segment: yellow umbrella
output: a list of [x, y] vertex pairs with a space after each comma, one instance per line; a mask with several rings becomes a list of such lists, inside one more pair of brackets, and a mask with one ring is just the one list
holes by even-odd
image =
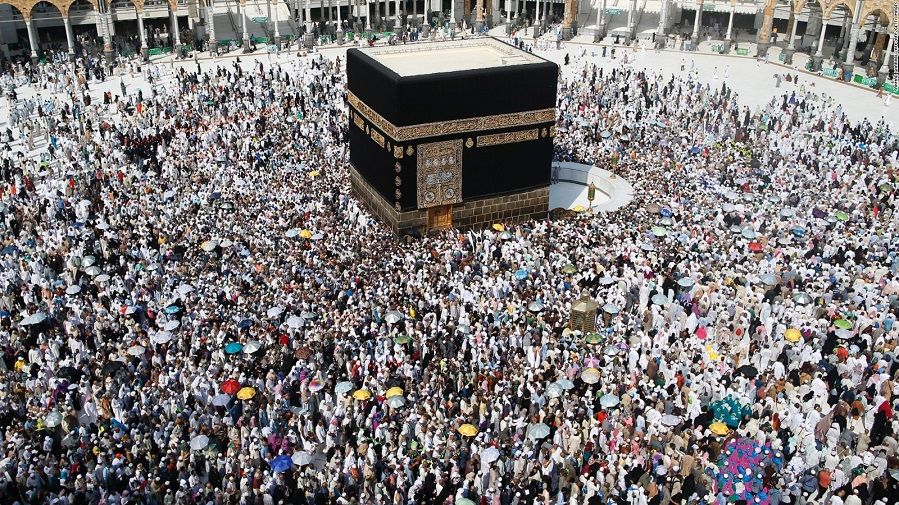
[[505, 226], [499, 223], [496, 223], [492, 225], [492, 228], [496, 231], [501, 232], [505, 231]]
[[575, 212], [581, 213], [586, 211], [586, 207], [580, 204], [574, 206], [572, 210]]
[[363, 401], [368, 399], [372, 397], [371, 392], [365, 389], [359, 389], [352, 394], [353, 398], [360, 401]]
[[312, 170], [314, 171], [310, 171], [308, 175], [313, 178], [314, 178], [320, 175], [320, 172], [317, 170]]
[[725, 423], [721, 422], [714, 422], [708, 427], [714, 434], [723, 436], [729, 432], [729, 428]]
[[464, 436], [473, 437], [478, 434], [478, 429], [474, 426], [470, 424], [464, 424], [458, 428], [458, 432]]
[[590, 384], [594, 384], [598, 382], [601, 376], [600, 370], [590, 367], [583, 370], [581, 374], [581, 378], [585, 383]]
[[243, 387], [237, 392], [236, 397], [240, 400], [246, 400], [250, 399], [254, 397], [256, 393], [255, 389], [251, 387]]
[[720, 358], [720, 354], [713, 349], [711, 345], [706, 345], [705, 347], [706, 349], [707, 355], [710, 360], [717, 360]]
[[399, 396], [403, 395], [403, 389], [399, 387], [392, 387], [385, 392], [385, 397], [389, 399], [395, 396]]
[[801, 334], [799, 330], [795, 328], [789, 328], [785, 333], [784, 338], [789, 342], [793, 343], [798, 342], [801, 338]]
[[300, 231], [299, 236], [305, 239], [310, 239], [313, 235], [311, 231], [307, 229], [304, 229]]

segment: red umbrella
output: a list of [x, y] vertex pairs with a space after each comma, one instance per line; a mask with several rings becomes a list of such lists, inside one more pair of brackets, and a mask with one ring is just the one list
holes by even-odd
[[231, 379], [223, 382], [220, 387], [221, 391], [226, 394], [232, 395], [236, 394], [241, 387], [240, 383], [237, 380]]
[[763, 250], [763, 246], [760, 242], [756, 241], [754, 241], [749, 243], [748, 248], [751, 252], [760, 252]]

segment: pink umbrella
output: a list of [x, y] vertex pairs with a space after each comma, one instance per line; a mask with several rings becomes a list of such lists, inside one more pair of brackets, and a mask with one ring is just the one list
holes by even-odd
[[702, 326], [703, 327], [698, 327], [695, 333], [697, 337], [701, 340], [705, 340], [707, 337], [707, 332], [706, 327]]
[[590, 357], [585, 359], [584, 364], [585, 367], [598, 367], [601, 363], [601, 362], [598, 358], [594, 357]]

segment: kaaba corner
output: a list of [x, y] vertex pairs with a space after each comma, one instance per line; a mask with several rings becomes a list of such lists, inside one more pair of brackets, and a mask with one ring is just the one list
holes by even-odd
[[351, 49], [347, 52], [350, 157], [352, 191], [369, 209], [398, 234], [452, 227], [463, 229], [486, 226], [497, 221], [514, 222], [547, 216], [557, 95], [558, 65], [490, 37], [452, 42]]

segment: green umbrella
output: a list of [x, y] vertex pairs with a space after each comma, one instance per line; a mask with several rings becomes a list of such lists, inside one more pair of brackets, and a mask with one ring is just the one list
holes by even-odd
[[888, 193], [892, 191], [892, 185], [888, 183], [883, 183], [879, 185], [879, 189], [883, 192]]
[[405, 334], [401, 334], [394, 338], [394, 342], [400, 345], [404, 345], [410, 342], [411, 340], [410, 336]]
[[651, 230], [652, 234], [658, 237], [662, 237], [666, 235], [667, 235], [667, 230], [665, 227], [659, 226], [654, 226]]
[[587, 344], [595, 345], [601, 343], [602, 339], [601, 335], [597, 333], [591, 333], [587, 335], [586, 334], [585, 341]]
[[845, 319], [840, 319], [836, 321], [835, 320], [834, 326], [840, 329], [851, 329], [853, 325], [851, 322]]
[[848, 221], [849, 217], [847, 213], [843, 211], [837, 211], [835, 214], [836, 219], [843, 222]]
[[574, 274], [577, 270], [576, 266], [572, 264], [568, 264], [562, 267], [562, 272], [566, 274]]
[[477, 505], [473, 501], [467, 498], [462, 497], [455, 500], [455, 505]]

